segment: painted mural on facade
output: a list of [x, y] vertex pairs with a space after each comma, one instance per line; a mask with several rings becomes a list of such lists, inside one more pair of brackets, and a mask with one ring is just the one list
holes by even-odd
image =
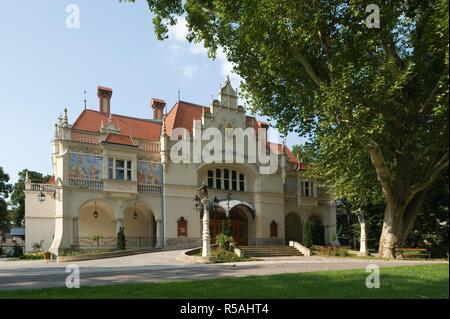
[[285, 190], [286, 194], [293, 195], [297, 195], [297, 179], [295, 178], [287, 178], [286, 181], [285, 186]]
[[159, 163], [155, 163], [144, 161], [138, 161], [138, 167], [137, 174], [138, 182], [139, 184], [152, 185], [158, 185], [162, 184], [162, 165]]
[[73, 178], [92, 179], [102, 179], [103, 162], [103, 158], [101, 156], [97, 156], [82, 154], [71, 153], [69, 157], [69, 177]]

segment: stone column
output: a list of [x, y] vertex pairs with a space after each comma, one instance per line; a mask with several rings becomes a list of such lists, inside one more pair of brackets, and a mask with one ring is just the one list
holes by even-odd
[[73, 223], [72, 227], [73, 231], [72, 230], [73, 240], [73, 245], [78, 246], [79, 244], [79, 217], [74, 217], [73, 219]]
[[156, 244], [155, 248], [163, 248], [164, 244], [164, 239], [162, 235], [163, 231], [163, 224], [161, 219], [157, 219], [159, 220], [156, 220]]
[[209, 210], [205, 208], [204, 210], [203, 217], [203, 229], [202, 238], [203, 244], [202, 253], [202, 257], [207, 257], [211, 256], [210, 239], [209, 218]]

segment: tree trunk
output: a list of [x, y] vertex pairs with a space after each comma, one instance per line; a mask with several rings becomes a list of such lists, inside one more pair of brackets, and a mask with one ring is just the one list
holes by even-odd
[[409, 234], [412, 230], [415, 224], [417, 217], [418, 213], [422, 207], [426, 197], [427, 189], [425, 189], [418, 193], [411, 201], [407, 207], [404, 214], [403, 218], [403, 222], [402, 229], [399, 240], [399, 244], [403, 246], [404, 245]]
[[382, 231], [380, 238], [379, 247], [379, 253], [380, 257], [387, 258], [396, 258], [395, 251], [398, 246], [399, 242], [399, 237], [401, 233], [402, 227], [403, 215], [405, 211], [404, 207], [391, 204], [388, 203], [385, 209]]
[[360, 253], [358, 254], [365, 256], [367, 255], [367, 251], [366, 232], [365, 211], [362, 208], [361, 210], [359, 210], [357, 214], [359, 223], [360, 225]]

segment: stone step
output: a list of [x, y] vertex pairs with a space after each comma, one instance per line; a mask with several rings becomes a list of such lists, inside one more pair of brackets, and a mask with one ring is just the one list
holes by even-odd
[[303, 256], [303, 254], [293, 247], [287, 246], [238, 246], [244, 252], [244, 256], [251, 257], [271, 257], [292, 256]]

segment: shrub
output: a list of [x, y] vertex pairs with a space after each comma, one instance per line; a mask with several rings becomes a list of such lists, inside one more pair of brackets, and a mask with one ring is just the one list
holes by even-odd
[[40, 252], [42, 248], [44, 240], [42, 240], [38, 243], [39, 242], [34, 242], [32, 245], [33, 251], [36, 252]]
[[122, 227], [121, 226], [117, 235], [117, 249], [121, 250], [125, 250], [126, 248], [126, 240], [124, 232], [124, 228]]
[[12, 250], [8, 255], [8, 257], [15, 257], [17, 258], [23, 255], [23, 249], [22, 247], [18, 245], [14, 245]]
[[19, 257], [19, 259], [42, 259], [44, 258], [44, 254], [41, 252], [35, 252], [31, 253], [26, 253]]
[[220, 249], [228, 251], [230, 250], [230, 245], [232, 241], [232, 237], [227, 235], [223, 233], [220, 234], [216, 236], [216, 244], [218, 244], [219, 248]]
[[308, 248], [310, 248], [312, 245], [312, 226], [310, 221], [308, 220], [307, 220], [304, 225], [303, 236], [303, 245]]
[[218, 262], [235, 262], [240, 260], [241, 258], [233, 252], [222, 249], [219, 249], [215, 251], [211, 254], [215, 257], [215, 261]]
[[346, 257], [350, 255], [347, 247], [333, 246], [322, 246], [318, 251], [320, 255], [329, 256]]

